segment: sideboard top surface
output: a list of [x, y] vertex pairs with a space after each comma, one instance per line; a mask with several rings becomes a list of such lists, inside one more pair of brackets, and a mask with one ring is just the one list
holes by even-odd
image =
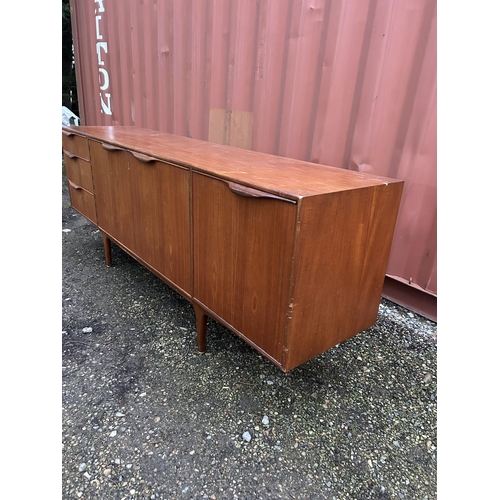
[[62, 126], [65, 131], [118, 146], [166, 161], [189, 167], [201, 172], [228, 180], [234, 180], [259, 189], [294, 199], [379, 185], [396, 183], [401, 181], [371, 174], [356, 172], [334, 167], [238, 148], [156, 131], [127, 126], [88, 126], [68, 127]]

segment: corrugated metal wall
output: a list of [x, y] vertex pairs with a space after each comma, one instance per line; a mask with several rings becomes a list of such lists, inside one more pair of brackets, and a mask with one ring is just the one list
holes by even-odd
[[437, 295], [436, 190], [436, 0], [72, 0], [74, 37], [81, 118], [86, 125], [133, 125], [344, 168], [379, 174], [405, 180], [405, 188], [387, 275], [432, 295]]

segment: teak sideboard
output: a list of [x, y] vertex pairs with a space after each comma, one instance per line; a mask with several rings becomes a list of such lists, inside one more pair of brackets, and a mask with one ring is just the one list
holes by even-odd
[[74, 208], [99, 228], [103, 237], [106, 264], [111, 266], [111, 242], [119, 246], [193, 304], [196, 316], [198, 350], [205, 351], [207, 315], [238, 335], [282, 370], [288, 371], [375, 324], [403, 186], [402, 181], [207, 142], [133, 127], [63, 126], [62, 141], [71, 202]]

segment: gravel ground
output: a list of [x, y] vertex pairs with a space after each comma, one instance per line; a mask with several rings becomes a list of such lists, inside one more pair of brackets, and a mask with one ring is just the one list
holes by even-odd
[[348, 499], [365, 500], [414, 499], [436, 499], [437, 324], [383, 299], [375, 326], [285, 374], [225, 328], [209, 319], [206, 354], [197, 353], [194, 310], [189, 303], [116, 246], [112, 247], [113, 267], [105, 267], [101, 233], [70, 207], [65, 174], [62, 178], [62, 445], [62, 499]]

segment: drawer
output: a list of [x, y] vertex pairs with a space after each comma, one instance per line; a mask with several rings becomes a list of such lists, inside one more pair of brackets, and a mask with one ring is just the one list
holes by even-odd
[[76, 210], [95, 224], [97, 224], [97, 220], [94, 200], [94, 196], [82, 187], [78, 185], [71, 181], [68, 181], [69, 186], [70, 198], [72, 206]]
[[64, 150], [80, 157], [81, 158], [89, 160], [90, 158], [89, 152], [88, 139], [67, 131], [63, 130], [62, 134], [62, 138], [63, 150]]
[[64, 156], [66, 168], [66, 173], [69, 180], [90, 192], [93, 193], [93, 183], [90, 162], [79, 157], [67, 151], [64, 151]]

